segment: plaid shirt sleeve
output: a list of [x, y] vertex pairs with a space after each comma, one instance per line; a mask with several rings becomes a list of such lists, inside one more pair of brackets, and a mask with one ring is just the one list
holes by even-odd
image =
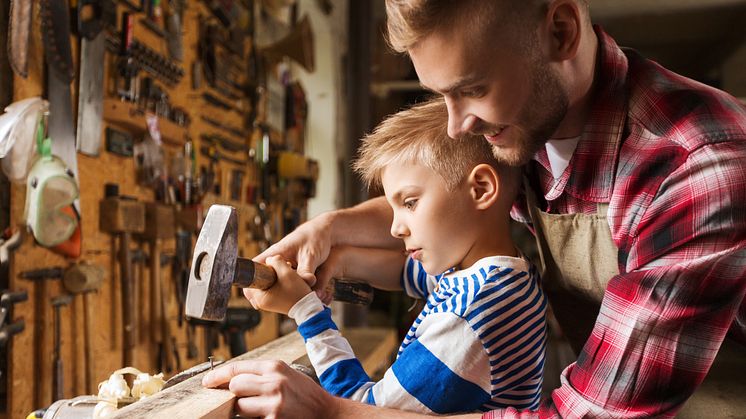
[[482, 418], [523, 417], [673, 417], [704, 379], [738, 311], [746, 292], [746, 171], [742, 163], [746, 157], [746, 139], [728, 142], [711, 143], [689, 153], [686, 159], [658, 181], [655, 173], [638, 173], [627, 178], [627, 188], [638, 188], [638, 193], [628, 195], [644, 202], [619, 203], [645, 211], [637, 216], [620, 248], [620, 257], [629, 270], [610, 279], [596, 324], [577, 361], [562, 371], [560, 388], [553, 391], [551, 399], [544, 401], [538, 412], [519, 412], [514, 409], [488, 412]]

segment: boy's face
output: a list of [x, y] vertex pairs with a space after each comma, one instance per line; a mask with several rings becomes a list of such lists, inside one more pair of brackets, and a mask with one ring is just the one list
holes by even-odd
[[409, 53], [419, 78], [423, 86], [443, 96], [448, 109], [448, 133], [451, 138], [457, 138], [466, 134], [481, 136], [492, 145], [495, 157], [504, 164], [518, 166], [527, 163], [555, 131], [567, 112], [568, 100], [560, 80], [540, 53], [516, 46], [512, 36], [496, 36], [492, 39], [474, 41], [474, 36], [469, 36], [468, 29], [455, 29], [444, 33], [436, 31], [427, 36], [410, 49]]
[[465, 181], [453, 191], [447, 191], [444, 179], [430, 169], [422, 165], [393, 163], [387, 166], [383, 171], [381, 179], [387, 201], [393, 209], [392, 236], [403, 240], [408, 253], [421, 262], [426, 272], [432, 275], [437, 275], [455, 266], [461, 268], [474, 244], [475, 230], [480, 228], [474, 207], [470, 205], [469, 188]]

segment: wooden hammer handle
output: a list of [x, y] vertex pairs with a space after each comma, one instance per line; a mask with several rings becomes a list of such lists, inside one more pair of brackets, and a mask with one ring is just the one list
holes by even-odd
[[264, 290], [272, 287], [277, 280], [277, 276], [273, 268], [267, 265], [261, 263], [255, 262], [250, 259], [238, 257], [236, 267], [234, 285], [243, 288], [254, 288]]
[[[273, 286], [277, 280], [277, 275], [272, 267], [249, 259], [239, 257], [237, 261], [234, 285], [244, 288], [253, 288], [265, 290]], [[336, 300], [348, 303], [360, 305], [367, 305], [371, 303], [373, 298], [373, 289], [368, 283], [342, 280], [333, 280], [334, 296]]]

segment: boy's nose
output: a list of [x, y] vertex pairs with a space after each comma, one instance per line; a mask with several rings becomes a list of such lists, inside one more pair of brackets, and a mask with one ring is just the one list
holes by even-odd
[[398, 238], [402, 238], [408, 235], [408, 231], [405, 226], [401, 223], [395, 219], [392, 223], [390, 232], [393, 237]]

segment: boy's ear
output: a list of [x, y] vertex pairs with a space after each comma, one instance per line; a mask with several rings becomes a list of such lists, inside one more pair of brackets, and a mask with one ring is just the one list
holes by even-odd
[[470, 195], [477, 209], [481, 210], [488, 209], [497, 202], [499, 194], [499, 178], [494, 168], [487, 164], [479, 164], [473, 168], [467, 180], [470, 191]]

